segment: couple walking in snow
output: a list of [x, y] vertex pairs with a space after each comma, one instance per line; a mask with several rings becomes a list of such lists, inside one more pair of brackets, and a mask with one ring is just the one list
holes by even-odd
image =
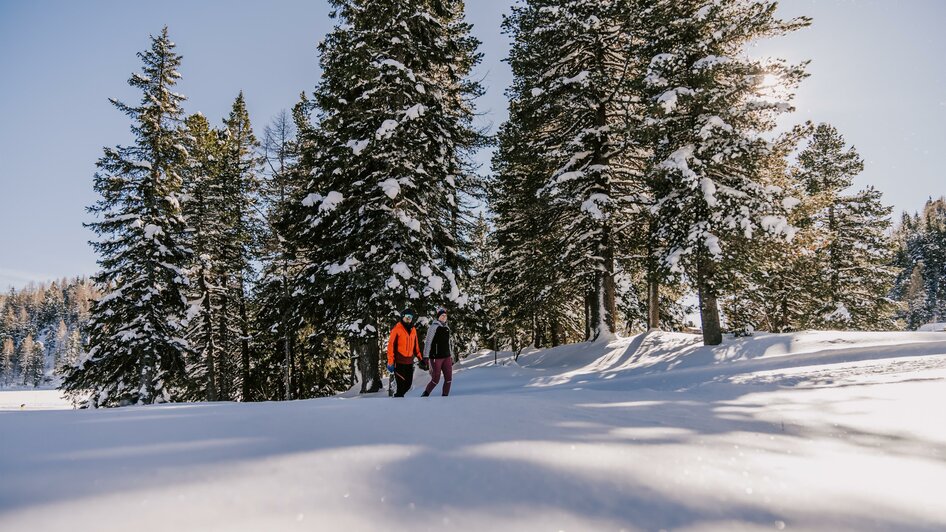
[[396, 379], [397, 389], [394, 397], [403, 397], [412, 386], [414, 369], [413, 358], [417, 356], [421, 369], [430, 371], [431, 380], [421, 396], [427, 397], [439, 383], [442, 373], [444, 380], [442, 395], [448, 397], [451, 385], [453, 361], [450, 336], [451, 332], [447, 322], [447, 310], [439, 307], [434, 320], [427, 330], [423, 352], [419, 348], [413, 310], [405, 309], [401, 314], [399, 322], [393, 328], [390, 335], [387, 352], [387, 366], [389, 377]]

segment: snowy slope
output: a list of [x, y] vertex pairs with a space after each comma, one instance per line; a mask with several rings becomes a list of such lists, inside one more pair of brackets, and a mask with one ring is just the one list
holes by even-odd
[[710, 350], [689, 334], [654, 333], [603, 344], [584, 344], [523, 353], [516, 362], [503, 352], [494, 366], [492, 351], [464, 361], [455, 377], [453, 396], [397, 399], [357, 396], [284, 403], [171, 405], [96, 411], [31, 411], [0, 395], [0, 404], [17, 409], [0, 413], [0, 530], [699, 530], [941, 530], [946, 528], [946, 417], [946, 338], [940, 333], [807, 333], [730, 340]]

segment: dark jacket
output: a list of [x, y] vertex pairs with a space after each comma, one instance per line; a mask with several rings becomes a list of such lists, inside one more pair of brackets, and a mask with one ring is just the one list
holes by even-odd
[[452, 356], [451, 332], [449, 327], [438, 320], [435, 320], [428, 329], [425, 339], [425, 343], [424, 354], [425, 358], [437, 359], [438, 358], [447, 358]]

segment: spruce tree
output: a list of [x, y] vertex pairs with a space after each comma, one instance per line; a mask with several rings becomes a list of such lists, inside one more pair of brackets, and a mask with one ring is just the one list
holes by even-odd
[[12, 337], [4, 337], [0, 343], [0, 385], [8, 385], [14, 381], [16, 373], [16, 353]]
[[289, 400], [297, 397], [299, 391], [295, 385], [300, 383], [296, 353], [300, 334], [300, 324], [292, 295], [294, 279], [299, 267], [285, 222], [293, 201], [298, 201], [307, 180], [299, 161], [300, 143], [298, 136], [306, 134], [311, 127], [308, 123], [307, 103], [304, 97], [291, 113], [283, 110], [265, 127], [262, 142], [264, 169], [261, 185], [261, 197], [265, 223], [260, 249], [262, 265], [255, 292], [257, 308], [256, 323], [260, 344], [254, 381], [266, 397]]
[[891, 224], [890, 217], [892, 208], [882, 203], [881, 193], [872, 187], [867, 188], [852, 195], [841, 197], [834, 221], [836, 228], [827, 255], [830, 280], [822, 308], [816, 315], [828, 326], [834, 328], [850, 328], [858, 330], [891, 330], [895, 328], [894, 318], [895, 305], [889, 296], [897, 271], [889, 266], [893, 256], [893, 250], [887, 234]]
[[61, 376], [64, 374], [66, 368], [70, 368], [77, 364], [83, 351], [83, 345], [82, 334], [78, 328], [72, 330], [67, 339], [67, 346], [61, 366], [57, 374]]
[[463, 22], [463, 2], [456, 0], [332, 0], [333, 16], [340, 21], [320, 46], [323, 75], [314, 97], [318, 115], [318, 138], [312, 155], [314, 172], [302, 205], [296, 208], [294, 238], [308, 266], [301, 276], [300, 304], [308, 309], [318, 331], [342, 331], [362, 357], [362, 391], [377, 391], [381, 386], [379, 368], [381, 343], [400, 309], [410, 305], [420, 318], [437, 304], [449, 303], [460, 308], [468, 302], [461, 285], [467, 265], [459, 250], [466, 223], [463, 209], [468, 196], [476, 193], [478, 182], [465, 158], [482, 140], [472, 124], [473, 111], [470, 100], [483, 90], [466, 76], [480, 59], [469, 25]]
[[926, 290], [926, 284], [924, 276], [924, 264], [922, 259], [909, 270], [910, 275], [903, 288], [901, 299], [903, 304], [902, 315], [907, 330], [915, 330], [927, 323], [932, 321], [932, 317], [929, 311], [929, 296]]
[[[518, 350], [541, 336], [538, 323], [549, 322], [557, 333], [552, 336], [573, 339], [591, 338], [590, 317], [581, 315], [589, 282], [560, 266], [558, 241], [565, 223], [561, 210], [551, 214], [539, 196], [543, 176], [552, 174], [546, 160], [535, 147], [528, 130], [522, 126], [517, 102], [514, 98], [510, 104], [510, 119], [500, 128], [497, 151], [493, 160], [494, 176], [489, 188], [490, 208], [496, 217], [493, 239], [496, 247], [496, 258], [486, 278], [492, 292], [496, 293], [494, 327], [511, 349]], [[569, 325], [571, 329], [570, 334], [560, 329]]]
[[223, 248], [227, 238], [227, 221], [223, 215], [225, 206], [224, 179], [220, 170], [223, 147], [221, 133], [213, 128], [202, 114], [194, 114], [184, 120], [187, 130], [186, 143], [188, 162], [184, 177], [186, 200], [182, 205], [188, 226], [189, 242], [194, 262], [191, 267], [192, 285], [189, 293], [191, 300], [187, 338], [191, 345], [193, 357], [188, 366], [189, 379], [195, 396], [210, 401], [218, 400], [217, 372], [220, 358], [226, 354], [218, 327], [221, 301], [224, 297], [221, 279], [224, 269], [222, 262]]
[[[68, 347], [68, 339], [69, 331], [64, 319], [60, 317], [54, 333], [49, 341], [49, 347], [52, 354], [51, 366], [58, 371], [62, 366]], [[60, 312], [59, 316], [63, 316]]]
[[128, 83], [143, 93], [137, 107], [112, 100], [115, 107], [132, 119], [133, 145], [105, 148], [103, 157], [98, 161], [94, 185], [101, 198], [88, 210], [99, 218], [88, 226], [102, 238], [93, 244], [102, 269], [94, 278], [105, 294], [91, 309], [89, 350], [65, 378], [61, 388], [86, 406], [113, 406], [182, 400], [186, 384], [185, 362], [190, 350], [184, 334], [188, 279], [185, 269], [190, 260], [190, 250], [183, 244], [185, 227], [180, 205], [181, 177], [186, 155], [179, 123], [182, 117], [181, 102], [186, 98], [172, 90], [180, 78], [177, 69], [181, 61], [165, 27], [157, 37], [152, 36], [150, 49], [138, 54], [143, 64], [142, 72], [133, 74]]
[[[634, 53], [633, 37], [637, 2], [601, 2], [597, 0], [533, 0], [515, 8], [503, 23], [514, 42], [509, 58], [515, 79], [510, 94], [510, 123], [500, 135], [501, 148], [493, 168], [503, 180], [513, 180], [513, 187], [533, 182], [542, 215], [552, 226], [549, 242], [542, 244], [536, 236], [514, 245], [525, 249], [551, 246], [557, 251], [551, 256], [555, 277], [585, 285], [590, 333], [595, 337], [612, 335], [616, 330], [617, 294], [615, 280], [621, 250], [626, 248], [629, 213], [638, 210], [641, 168], [639, 139], [626, 134], [640, 113], [639, 104], [630, 97], [630, 82], [642, 69], [641, 57]], [[538, 157], [538, 165], [524, 158]], [[536, 172], [530, 179], [521, 174]]]
[[22, 384], [36, 387], [42, 382], [45, 371], [45, 362], [44, 358], [43, 347], [41, 343], [34, 341], [32, 334], [28, 334], [21, 342], [19, 348], [19, 358], [22, 371]]
[[895, 255], [893, 266], [899, 270], [892, 292], [892, 296], [903, 303], [898, 316], [910, 330], [931, 322], [940, 322], [946, 320], [946, 197], [927, 201], [922, 212], [911, 215], [904, 214], [895, 232]]
[[499, 295], [489, 281], [489, 275], [498, 258], [490, 224], [485, 214], [481, 212], [477, 216], [473, 224], [470, 241], [470, 280], [469, 284], [470, 306], [467, 312], [473, 337], [469, 345], [470, 352], [483, 348], [496, 348], [497, 332], [494, 327], [497, 308], [495, 304]]
[[781, 202], [784, 191], [765, 181], [763, 170], [777, 154], [764, 134], [774, 129], [776, 116], [791, 109], [792, 90], [804, 76], [803, 67], [773, 60], [765, 61], [751, 59], [744, 53], [747, 46], [759, 39], [783, 35], [808, 25], [806, 17], [783, 22], [775, 16], [776, 2], [724, 0], [710, 4], [699, 0], [661, 2], [649, 11], [652, 47], [645, 82], [651, 107], [649, 124], [660, 132], [656, 143], [656, 171], [652, 179], [657, 229], [654, 249], [664, 266], [686, 276], [694, 285], [699, 297], [704, 343], [711, 346], [722, 342], [718, 299], [729, 281], [724, 264], [739, 265], [739, 249], [747, 240], [768, 235], [787, 238], [791, 233]]
[[231, 375], [230, 399], [250, 400], [250, 364], [252, 343], [248, 299], [253, 273], [251, 262], [255, 257], [255, 247], [261, 231], [258, 219], [259, 170], [260, 162], [258, 151], [259, 144], [253, 132], [242, 90], [235, 99], [228, 116], [224, 121], [224, 137], [220, 171], [222, 192], [223, 209], [221, 213], [226, 226], [222, 252], [223, 275], [220, 282], [225, 294], [223, 304], [221, 328], [225, 326], [232, 327], [232, 332], [222, 342], [225, 346], [233, 345], [230, 353], [239, 352], [240, 358], [227, 365], [233, 368]]
[[756, 239], [744, 241], [735, 255], [740, 264], [726, 265], [731, 271], [728, 292], [722, 303], [729, 331], [738, 335], [747, 335], [756, 330], [786, 332], [800, 328], [804, 318], [810, 311], [818, 291], [815, 285], [819, 276], [810, 275], [815, 269], [812, 248], [818, 237], [812, 230], [812, 215], [819, 208], [788, 163], [792, 155], [797, 153], [799, 143], [812, 131], [809, 124], [795, 128], [779, 138], [775, 145], [778, 156], [771, 158], [766, 180], [786, 191], [782, 206], [786, 211], [789, 225], [796, 229], [793, 239]]
[[813, 305], [801, 323], [804, 327], [850, 329], [888, 329], [893, 327], [892, 314], [894, 307], [889, 297], [896, 273], [890, 266], [893, 259], [893, 248], [885, 232], [890, 226], [890, 208], [881, 204], [881, 193], [870, 187], [853, 194], [843, 193], [853, 185], [854, 177], [863, 170], [863, 162], [855, 149], [847, 146], [842, 136], [832, 125], [820, 124], [814, 131], [807, 146], [798, 156], [798, 177], [813, 208], [808, 220], [803, 223], [803, 231], [812, 233], [810, 266], [822, 273], [812, 287]]

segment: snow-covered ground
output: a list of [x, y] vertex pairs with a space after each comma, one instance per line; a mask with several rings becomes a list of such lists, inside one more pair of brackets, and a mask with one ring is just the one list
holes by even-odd
[[40, 389], [25, 388], [19, 389], [0, 388], [0, 411], [11, 410], [38, 410], [61, 409], [69, 409], [73, 407], [63, 395], [58, 391], [52, 388]]
[[94, 411], [32, 410], [56, 405], [55, 391], [29, 399], [26, 392], [0, 392], [0, 436], [0, 530], [268, 530], [946, 530], [946, 337], [941, 333], [838, 333], [810, 332], [730, 340], [710, 350], [689, 334], [654, 333], [603, 344], [587, 344], [523, 353], [515, 363], [506, 352], [494, 366], [492, 352], [465, 360], [455, 376], [452, 397], [391, 399], [378, 395], [263, 404], [182, 404]]

